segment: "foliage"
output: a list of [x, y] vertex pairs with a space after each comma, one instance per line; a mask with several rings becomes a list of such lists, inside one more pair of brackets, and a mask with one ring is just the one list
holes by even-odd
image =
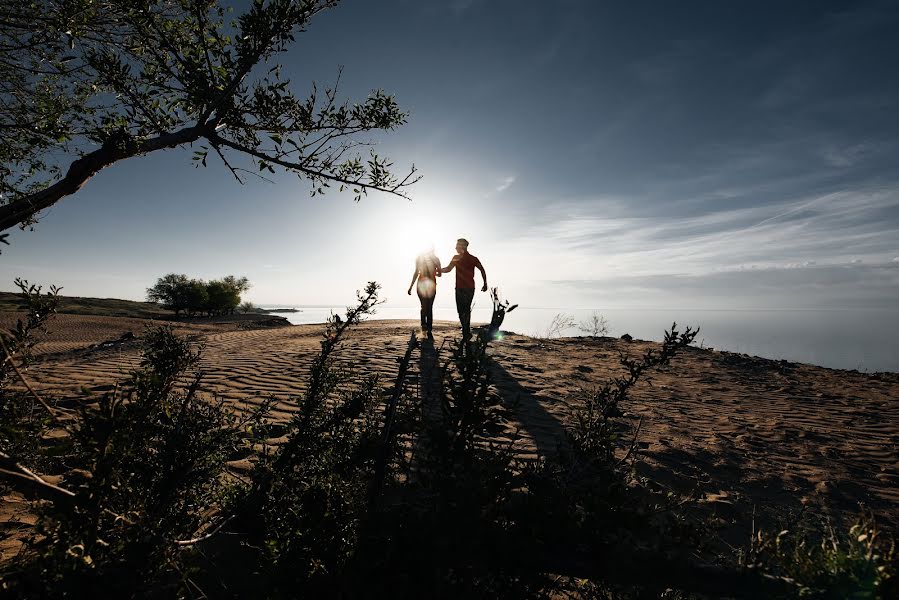
[[332, 591], [359, 541], [359, 527], [367, 508], [379, 433], [376, 409], [383, 396], [378, 375], [363, 377], [350, 387], [354, 375], [339, 366], [336, 359], [347, 330], [372, 314], [379, 303], [377, 283], [370, 282], [364, 290], [357, 293], [357, 305], [347, 308], [344, 318], [334, 314], [329, 320], [321, 342], [321, 351], [311, 366], [305, 392], [298, 400], [299, 410], [288, 426], [286, 440], [274, 454], [262, 457], [254, 474], [255, 491], [244, 517], [252, 536], [264, 550], [263, 567], [265, 586], [286, 596], [294, 595], [296, 589], [305, 589], [316, 595]]
[[776, 533], [760, 530], [755, 533], [740, 560], [746, 568], [758, 570], [797, 582], [799, 596], [814, 598], [849, 598], [885, 600], [899, 596], [899, 555], [896, 551], [895, 540], [882, 535], [871, 512], [862, 512], [848, 530], [837, 529], [829, 523], [805, 518]]
[[[620, 440], [593, 430], [612, 426], [581, 415], [582, 430], [573, 434], [568, 448], [558, 456], [543, 456], [535, 461], [514, 458], [515, 434], [503, 445], [495, 441], [504, 427], [500, 399], [491, 390], [490, 360], [486, 350], [492, 336], [483, 334], [470, 344], [459, 340], [449, 348], [449, 360], [439, 368], [445, 383], [440, 398], [443, 420], [421, 417], [408, 441], [412, 455], [384, 496], [390, 500], [369, 516], [366, 538], [344, 579], [366, 587], [359, 594], [413, 596], [423, 590], [439, 590], [440, 596], [528, 597], [578, 593], [580, 578], [551, 578], [547, 573], [583, 572], [584, 566], [603, 562], [605, 554], [633, 552], [635, 544], [671, 551], [688, 541], [690, 531], [668, 509], [668, 498], [645, 497], [648, 490], [633, 491], [626, 485], [629, 471], [625, 458], [630, 453]], [[630, 387], [645, 370], [664, 363], [692, 341], [694, 332], [679, 334], [673, 329], [661, 355], [650, 354], [629, 363], [635, 376], [619, 388], [617, 403], [625, 400]], [[617, 594], [597, 597], [621, 597], [618, 592], [634, 585], [589, 565], [586, 572], [598, 581], [597, 589], [615, 590]], [[606, 440], [603, 456], [621, 451], [625, 456], [598, 467], [595, 448], [574, 444], [580, 436]], [[603, 586], [603, 577], [611, 575], [613, 587]]]
[[51, 285], [49, 292], [43, 293], [41, 287], [17, 278], [14, 282], [20, 290], [20, 299], [26, 308], [25, 319], [19, 318], [14, 328], [0, 333], [0, 347], [3, 353], [0, 365], [0, 451], [7, 456], [33, 461], [38, 460], [40, 452], [40, 438], [49, 426], [50, 414], [35, 405], [35, 396], [9, 389], [8, 382], [14, 369], [18, 368], [20, 373], [26, 371], [32, 359], [32, 349], [35, 343], [32, 334], [36, 331], [46, 331], [46, 323], [56, 312], [59, 300], [58, 293], [60, 288]]
[[390, 161], [370, 151], [365, 158], [357, 149], [370, 144], [359, 134], [391, 130], [405, 123], [406, 117], [392, 97], [378, 90], [358, 103], [340, 102], [337, 85], [321, 90], [313, 83], [309, 94], [297, 94], [273, 58], [284, 51], [319, 13], [338, 4], [335, 0], [255, 0], [238, 15], [226, 2], [211, 0], [11, 0], [0, 4], [0, 196], [0, 230], [35, 222], [37, 213], [77, 190], [96, 173], [115, 162], [159, 150], [197, 143], [193, 157], [198, 166], [205, 166], [211, 149], [241, 183], [246, 174], [274, 173], [277, 167], [310, 181], [313, 194], [321, 193], [332, 184], [350, 188], [358, 199], [372, 189], [401, 195], [416, 180], [414, 168], [403, 180], [393, 175]]
[[176, 315], [187, 308], [186, 289], [190, 281], [187, 275], [171, 273], [159, 278], [154, 286], [147, 289], [147, 301], [152, 302], [161, 303], [167, 308], [175, 311]]
[[141, 364], [123, 387], [103, 396], [93, 405], [83, 408], [77, 426], [72, 430], [66, 464], [71, 471], [67, 483], [71, 494], [44, 505], [38, 526], [40, 535], [34, 542], [35, 554], [24, 554], [18, 567], [7, 574], [7, 591], [30, 597], [58, 597], [63, 590], [67, 597], [93, 597], [111, 588], [124, 596], [172, 593], [186, 583], [176, 574], [186, 569], [190, 555], [176, 541], [191, 538], [208, 525], [209, 513], [218, 503], [227, 486], [222, 478], [225, 460], [245, 444], [246, 432], [262, 418], [269, 404], [243, 418], [226, 409], [221, 400], [210, 401], [197, 394], [201, 376], [195, 371], [201, 354], [165, 326], [146, 331]]
[[198, 279], [189, 279], [187, 275], [171, 273], [159, 278], [154, 286], [147, 289], [148, 301], [160, 303], [167, 308], [175, 311], [176, 317], [183, 311], [192, 316], [203, 311], [210, 315], [233, 314], [240, 304], [240, 295], [249, 289], [250, 285], [246, 277], [238, 278], [230, 275], [221, 279], [208, 282]]
[[26, 368], [32, 358], [31, 351], [35, 343], [32, 337], [32, 331], [46, 331], [45, 325], [47, 320], [55, 314], [59, 303], [58, 295], [61, 288], [51, 286], [50, 291], [42, 294], [42, 287], [32, 284], [25, 280], [16, 277], [14, 283], [20, 290], [20, 297], [24, 302], [26, 309], [25, 319], [19, 318], [14, 329], [4, 332], [0, 332], [4, 354], [4, 358], [0, 366], [0, 391], [2, 391], [11, 367], [10, 361], [18, 359], [22, 368]]
[[237, 309], [244, 314], [255, 312], [257, 312], [257, 308], [255, 304], [249, 301], [241, 302]]
[[638, 360], [622, 356], [621, 365], [628, 371], [626, 376], [607, 381], [604, 385], [591, 391], [587, 396], [584, 409], [575, 414], [575, 425], [571, 439], [572, 446], [579, 455], [593, 464], [607, 468], [614, 460], [615, 450], [621, 438], [621, 431], [616, 418], [622, 415], [621, 404], [627, 398], [629, 391], [646, 371], [669, 362], [679, 350], [686, 347], [693, 342], [699, 331], [689, 327], [682, 333], [678, 333], [676, 322], [669, 331], [665, 332], [661, 350], [657, 355], [651, 348]]
[[609, 331], [608, 322], [606, 318], [595, 310], [586, 321], [581, 321], [578, 325], [578, 329], [588, 335], [594, 337], [599, 337], [607, 335]]

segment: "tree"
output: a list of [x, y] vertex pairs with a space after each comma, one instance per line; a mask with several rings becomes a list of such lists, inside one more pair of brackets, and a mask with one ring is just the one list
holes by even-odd
[[187, 287], [190, 282], [187, 275], [170, 273], [158, 279], [155, 285], [147, 289], [147, 298], [149, 302], [155, 302], [160, 303], [167, 308], [174, 311], [177, 317], [183, 309], [184, 311], [187, 307]]
[[207, 307], [210, 315], [217, 314], [231, 314], [240, 303], [240, 293], [236, 287], [223, 280], [213, 280], [208, 283], [206, 287], [207, 295]]
[[414, 166], [402, 180], [393, 174], [391, 162], [371, 151], [365, 159], [357, 150], [371, 143], [356, 136], [378, 130], [389, 131], [405, 123], [406, 117], [392, 97], [378, 90], [359, 103], [340, 102], [337, 84], [320, 92], [315, 83], [306, 97], [296, 95], [272, 58], [284, 50], [318, 13], [336, 5], [338, 0], [254, 0], [245, 12], [235, 17], [223, 0], [6, 0], [0, 6], [0, 230], [33, 224], [39, 212], [76, 191], [103, 168], [122, 160], [160, 150], [193, 145], [196, 165], [205, 167], [211, 149], [240, 183], [244, 176], [283, 169], [311, 182], [313, 195], [323, 193], [332, 183], [352, 190], [357, 201], [371, 189], [403, 196], [417, 179]]
[[232, 275], [228, 275], [223, 278], [222, 281], [228, 287], [239, 295], [249, 290], [251, 286], [246, 276], [238, 278]]
[[186, 308], [185, 308], [189, 316], [193, 316], [197, 313], [208, 309], [209, 301], [209, 294], [207, 285], [203, 280], [195, 279], [191, 279], [187, 284], [184, 291]]
[[241, 294], [251, 288], [247, 278], [230, 275], [218, 280], [213, 280], [207, 283], [200, 279], [190, 279], [187, 275], [171, 273], [158, 279], [155, 285], [147, 289], [147, 301], [160, 303], [167, 308], [175, 311], [177, 317], [183, 309], [190, 315], [205, 311], [209, 314], [232, 314], [240, 303]]

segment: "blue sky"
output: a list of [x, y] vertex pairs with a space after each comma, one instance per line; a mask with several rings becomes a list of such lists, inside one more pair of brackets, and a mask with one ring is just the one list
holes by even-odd
[[[424, 177], [407, 200], [373, 194], [358, 204], [337, 193], [310, 199], [307, 186], [290, 175], [238, 185], [218, 163], [197, 171], [188, 148], [130, 160], [101, 172], [80, 191], [49, 210], [34, 232], [16, 232], [0, 260], [0, 288], [11, 289], [14, 276], [65, 286], [65, 294], [140, 299], [157, 277], [172, 271], [210, 279], [230, 273], [247, 276], [254, 285], [248, 298], [260, 304], [343, 304], [369, 279], [379, 280], [391, 305], [416, 304], [405, 295], [416, 251], [432, 239], [440, 259], [449, 260], [455, 238], [464, 235], [487, 268], [490, 281], [524, 306], [575, 308], [632, 307], [756, 308], [891, 307], [899, 293], [899, 12], [896, 2], [639, 2], [460, 0], [348, 0], [315, 20], [281, 61], [300, 93], [313, 81], [329, 83], [343, 65], [342, 88], [348, 98], [360, 98], [376, 87], [392, 93], [410, 114], [408, 126], [379, 139], [379, 152], [390, 156], [399, 170], [414, 162]], [[438, 291], [438, 305], [452, 306], [450, 279]]]

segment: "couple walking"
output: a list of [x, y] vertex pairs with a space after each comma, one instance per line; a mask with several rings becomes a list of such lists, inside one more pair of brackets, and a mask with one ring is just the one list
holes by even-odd
[[433, 305], [436, 294], [436, 278], [456, 268], [456, 304], [462, 328], [463, 339], [467, 340], [470, 336], [470, 323], [471, 307], [475, 292], [474, 271], [476, 267], [480, 271], [483, 281], [482, 291], [487, 291], [487, 280], [485, 270], [478, 258], [468, 252], [469, 243], [464, 237], [457, 240], [455, 248], [457, 253], [446, 267], [441, 268], [440, 260], [434, 255], [433, 249], [417, 257], [415, 269], [407, 294], [411, 295], [412, 287], [417, 283], [417, 293], [421, 303], [421, 328], [427, 332], [428, 339], [433, 339], [432, 329], [433, 321]]

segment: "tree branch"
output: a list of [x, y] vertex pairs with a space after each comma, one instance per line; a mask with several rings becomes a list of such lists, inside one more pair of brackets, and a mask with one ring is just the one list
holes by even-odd
[[203, 123], [138, 142], [124, 133], [110, 138], [98, 149], [74, 161], [63, 178], [54, 184], [40, 191], [13, 200], [7, 204], [0, 207], [0, 232], [30, 220], [39, 212], [51, 206], [63, 198], [76, 192], [99, 171], [118, 161], [161, 149], [173, 147], [194, 141], [209, 134], [211, 129], [211, 123]]
[[398, 190], [419, 181], [420, 177], [410, 180], [415, 171], [414, 166], [412, 171], [401, 181], [392, 187], [384, 187], [364, 182], [360, 180], [351, 180], [322, 171], [306, 167], [301, 164], [282, 160], [262, 152], [224, 138], [213, 132], [205, 136], [211, 142], [226, 146], [270, 163], [278, 165], [289, 170], [302, 173], [312, 177], [316, 177], [350, 186], [393, 194], [405, 198], [404, 192]]

